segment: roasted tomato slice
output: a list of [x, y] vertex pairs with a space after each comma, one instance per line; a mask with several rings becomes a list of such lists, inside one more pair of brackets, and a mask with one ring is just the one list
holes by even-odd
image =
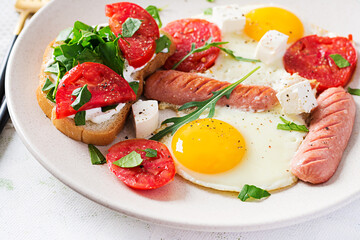
[[[81, 111], [93, 108], [107, 106], [136, 100], [136, 95], [125, 79], [124, 79], [110, 68], [102, 64], [90, 62], [86, 62], [76, 66], [66, 73], [59, 83], [56, 95], [56, 118], [58, 119], [63, 118]], [[76, 88], [84, 87], [85, 83], [92, 96], [89, 102], [85, 103], [77, 112], [70, 104], [71, 105], [77, 97], [71, 95]]]
[[[133, 139], [120, 142], [112, 146], [109, 150], [109, 152], [106, 157], [109, 168], [120, 180], [130, 187], [137, 189], [154, 189], [162, 186], [173, 180], [176, 172], [173, 159], [169, 151], [165, 145], [159, 142], [145, 139]], [[140, 154], [143, 160], [140, 166], [129, 168], [123, 168], [113, 164], [114, 161], [116, 161], [132, 152], [133, 150]], [[146, 157], [146, 152], [140, 150], [146, 150], [148, 147], [157, 151], [157, 157]]]
[[[195, 43], [196, 48], [203, 46], [208, 39], [212, 36], [212, 42], [217, 42], [221, 41], [221, 30], [214, 24], [202, 19], [181, 19], [169, 23], [162, 29], [167, 32], [173, 37], [173, 41], [177, 46], [174, 54], [168, 58], [164, 66], [167, 69], [172, 69], [173, 66], [190, 52], [192, 43]], [[176, 70], [188, 72], [193, 71], [204, 71], [213, 65], [219, 54], [220, 49], [213, 47], [209, 49], [198, 53], [194, 53], [179, 65]]]
[[143, 8], [133, 3], [125, 2], [117, 3], [106, 5], [106, 16], [110, 17], [109, 22], [110, 27], [113, 32], [117, 36], [122, 33], [122, 24], [129, 18], [133, 18], [141, 20], [142, 24], [132, 37], [123, 39], [119, 38], [119, 46], [129, 64], [135, 68], [143, 66], [146, 63], [150, 61], [154, 54], [156, 48], [156, 44], [155, 40], [159, 38], [159, 29], [157, 24], [153, 17]]
[[[352, 75], [356, 66], [357, 58], [357, 53], [352, 43], [348, 38], [342, 37], [323, 37], [315, 35], [310, 35], [300, 39], [287, 49], [283, 59], [286, 71], [290, 73], [298, 73], [299, 75], [308, 79], [315, 79], [320, 83], [317, 90], [321, 92], [328, 88], [341, 86], [345, 86], [351, 78]], [[349, 62], [350, 66], [343, 68], [338, 67], [330, 56], [332, 54], [339, 54]]]

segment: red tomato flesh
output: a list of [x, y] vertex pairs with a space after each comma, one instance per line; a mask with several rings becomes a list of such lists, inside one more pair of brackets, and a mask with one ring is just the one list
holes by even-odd
[[[66, 117], [88, 109], [107, 106], [136, 100], [136, 95], [125, 79], [124, 79], [110, 68], [102, 64], [90, 62], [86, 62], [76, 66], [66, 73], [59, 83], [56, 95], [56, 118], [58, 119]], [[76, 97], [71, 95], [74, 90], [83, 86], [87, 84], [87, 89], [91, 92], [92, 96], [89, 102], [85, 103], [78, 111], [69, 106], [75, 101]]]
[[143, 66], [146, 63], [150, 61], [154, 54], [156, 49], [156, 44], [155, 40], [159, 38], [159, 29], [157, 24], [153, 17], [143, 8], [133, 3], [125, 2], [117, 3], [106, 5], [105, 11], [107, 17], [110, 17], [109, 22], [110, 27], [113, 33], [117, 36], [122, 33], [122, 24], [129, 18], [133, 18], [141, 20], [142, 24], [132, 37], [123, 39], [121, 37], [119, 40], [119, 46], [122, 52], [129, 63], [129, 64], [135, 68]]
[[[202, 19], [181, 19], [169, 23], [162, 29], [167, 32], [173, 37], [173, 41], [176, 45], [176, 50], [174, 54], [168, 58], [164, 66], [165, 69], [172, 69], [173, 66], [190, 52], [192, 43], [195, 43], [196, 48], [203, 46], [208, 39], [212, 36], [212, 42], [217, 42], [221, 41], [221, 30], [214, 24]], [[177, 70], [186, 72], [195, 71], [204, 71], [212, 66], [219, 54], [220, 50], [216, 47], [212, 47], [208, 50], [193, 54], [181, 63], [176, 69]]]
[[[114, 145], [108, 150], [109, 152], [106, 156], [109, 169], [122, 181], [131, 188], [146, 190], [144, 189], [154, 189], [162, 186], [173, 180], [176, 172], [174, 162], [169, 151], [165, 145], [157, 141], [142, 139], [133, 139], [120, 142]], [[140, 154], [143, 160], [140, 166], [129, 168], [122, 168], [112, 163], [127, 155], [133, 151], [135, 151]], [[148, 149], [149, 148], [157, 150], [157, 157], [146, 157], [146, 153], [140, 150]]]
[[[350, 80], [356, 66], [357, 58], [357, 53], [352, 43], [348, 38], [342, 37], [323, 37], [315, 35], [311, 35], [300, 39], [288, 48], [283, 58], [284, 64], [286, 71], [292, 74], [297, 73], [301, 76], [308, 79], [315, 79], [320, 83], [317, 89], [319, 93], [331, 87], [345, 86]], [[349, 62], [350, 66], [343, 68], [338, 67], [330, 56], [332, 54], [339, 54]]]

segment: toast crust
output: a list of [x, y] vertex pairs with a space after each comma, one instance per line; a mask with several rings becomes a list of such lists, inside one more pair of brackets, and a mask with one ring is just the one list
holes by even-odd
[[[44, 72], [47, 64], [52, 57], [54, 44], [56, 44], [54, 39], [47, 47], [44, 54], [39, 76], [39, 85], [36, 91], [36, 95], [39, 106], [46, 115], [50, 119], [57, 129], [67, 136], [75, 140], [85, 142], [83, 143], [98, 145], [108, 145], [114, 140], [116, 136], [123, 128], [131, 108], [133, 102], [127, 103], [125, 105], [119, 112], [106, 121], [100, 124], [96, 124], [86, 120], [86, 124], [82, 126], [76, 126], [74, 120], [70, 118], [55, 119], [56, 105], [46, 98], [46, 94], [41, 90], [47, 78], [51, 79], [52, 81], [51, 74]], [[174, 43], [172, 43], [167, 53], [160, 52], [142, 69], [136, 72], [132, 75], [133, 79], [139, 81], [139, 87], [137, 95], [137, 99], [142, 95], [144, 79], [145, 78], [154, 72], [164, 64], [168, 57], [172, 55], [175, 51], [176, 47]], [[164, 34], [171, 38], [167, 33], [163, 32], [161, 33]]]

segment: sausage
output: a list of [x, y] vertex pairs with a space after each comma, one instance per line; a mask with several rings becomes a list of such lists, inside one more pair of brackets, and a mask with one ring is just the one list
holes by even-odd
[[317, 99], [318, 105], [314, 110], [311, 116], [309, 132], [305, 139], [300, 146], [293, 159], [291, 165], [291, 172], [301, 180], [315, 184], [323, 183], [330, 179], [335, 172], [339, 164], [351, 134], [355, 118], [355, 112], [356, 108], [355, 103], [351, 95], [345, 91], [341, 86], [336, 88], [330, 88], [321, 93]]
[[[200, 76], [196, 74], [172, 70], [166, 71], [158, 71], [148, 78], [145, 83], [145, 96], [149, 99], [153, 99], [177, 105], [182, 105], [188, 102], [195, 101], [203, 101], [211, 97], [213, 92], [224, 88], [231, 84], [228, 82], [224, 82], [205, 77]], [[217, 103], [217, 105], [224, 106], [229, 105], [247, 111], [262, 111], [270, 109], [278, 103], [275, 90], [269, 87], [263, 86], [252, 86], [238, 85], [231, 94], [229, 99], [222, 97]]]

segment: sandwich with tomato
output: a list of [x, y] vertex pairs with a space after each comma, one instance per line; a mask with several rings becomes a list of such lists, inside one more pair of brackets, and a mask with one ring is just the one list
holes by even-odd
[[49, 44], [45, 51], [40, 74], [40, 81], [36, 93], [39, 105], [43, 111], [52, 121], [55, 127], [70, 138], [90, 144], [101, 145], [106, 145], [112, 142], [123, 127], [132, 104], [142, 94], [144, 78], [151, 74], [165, 63], [168, 57], [174, 53], [175, 47], [171, 40], [171, 36], [159, 32], [159, 20], [157, 11], [151, 6], [146, 10], [134, 3], [123, 2], [106, 5], [106, 14], [109, 18], [109, 25], [103, 26], [91, 26], [78, 21], [74, 23], [73, 27], [63, 30], [54, 41]]

